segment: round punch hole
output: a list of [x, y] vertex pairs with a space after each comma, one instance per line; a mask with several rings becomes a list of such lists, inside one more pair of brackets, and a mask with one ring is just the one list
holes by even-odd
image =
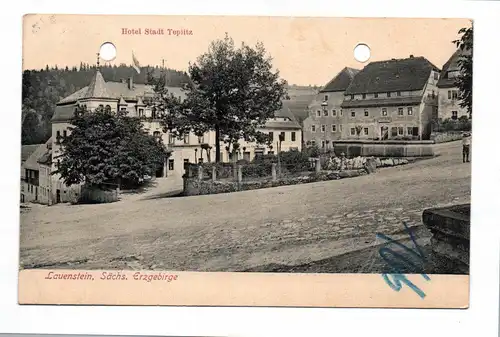
[[354, 49], [354, 58], [359, 62], [363, 63], [369, 60], [371, 52], [369, 46], [363, 43], [358, 43]]
[[100, 58], [101, 58], [105, 61], [111, 61], [115, 59], [116, 57], [116, 52], [117, 54], [116, 48], [113, 43], [109, 42], [106, 42], [101, 45], [100, 50]]

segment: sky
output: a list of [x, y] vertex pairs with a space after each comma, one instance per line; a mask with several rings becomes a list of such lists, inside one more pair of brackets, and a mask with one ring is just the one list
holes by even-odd
[[[362, 18], [277, 17], [205, 16], [58, 15], [45, 15], [30, 14], [23, 18], [23, 69], [40, 69], [46, 66], [77, 66], [82, 62], [95, 65], [100, 46], [105, 42], [111, 42], [117, 47], [117, 57], [108, 64], [132, 64], [132, 51], [141, 65], [161, 65], [164, 58], [166, 67], [179, 70], [187, 70], [189, 62], [195, 62], [197, 57], [206, 52], [211, 41], [223, 38], [226, 32], [238, 46], [242, 41], [252, 46], [261, 41], [273, 60], [273, 65], [290, 84], [307, 85], [324, 85], [345, 66], [360, 69], [371, 61], [413, 56], [424, 56], [440, 69], [456, 49], [452, 41], [459, 38], [458, 29], [472, 25], [469, 19]], [[354, 59], [354, 47], [359, 43], [365, 43], [371, 48], [371, 58], [364, 64]], [[146, 29], [159, 31], [163, 30], [163, 34], [146, 35]], [[123, 34], [123, 30], [141, 30], [141, 34]]]

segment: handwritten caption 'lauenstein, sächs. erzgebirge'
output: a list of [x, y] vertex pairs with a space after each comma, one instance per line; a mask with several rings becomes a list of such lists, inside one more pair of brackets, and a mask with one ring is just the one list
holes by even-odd
[[[409, 258], [410, 256], [416, 259], [419, 263], [423, 263], [426, 259], [413, 234], [404, 221], [403, 223], [406, 232], [409, 236], [415, 247], [412, 249], [393, 239], [381, 233], [377, 233], [376, 237], [386, 241], [382, 248], [379, 249], [379, 254], [387, 263], [394, 273], [387, 274], [385, 273], [381, 275], [385, 281], [393, 290], [398, 291], [402, 290], [402, 284], [405, 284], [409, 287], [423, 299], [426, 295], [425, 292], [408, 279], [406, 275], [402, 273], [404, 269], [417, 272], [420, 268]], [[402, 254], [387, 247], [391, 244], [402, 249], [406, 254]], [[424, 273], [419, 274], [427, 281], [430, 281], [430, 277]]]
[[107, 271], [99, 272], [99, 276], [95, 277], [94, 273], [88, 272], [63, 272], [49, 271], [44, 279], [51, 280], [60, 280], [91, 281], [95, 281], [96, 279], [103, 281], [129, 281], [127, 280], [150, 282], [157, 281], [170, 282], [178, 279], [178, 275], [160, 272], [135, 272], [132, 274], [121, 272], [109, 272]]

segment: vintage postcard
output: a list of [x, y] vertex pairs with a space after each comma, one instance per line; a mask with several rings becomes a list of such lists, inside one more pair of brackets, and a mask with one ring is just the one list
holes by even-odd
[[24, 17], [20, 207], [19, 304], [355, 307], [465, 308], [469, 306], [469, 255], [471, 188], [473, 23], [470, 19], [160, 16], [64, 15], [28, 15]]

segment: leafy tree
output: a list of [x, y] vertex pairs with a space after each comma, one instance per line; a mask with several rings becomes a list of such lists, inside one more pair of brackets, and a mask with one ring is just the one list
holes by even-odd
[[158, 100], [157, 105], [159, 110], [163, 112], [163, 124], [165, 131], [171, 131], [177, 138], [191, 131], [200, 136], [209, 131], [215, 131], [215, 138], [216, 162], [220, 162], [220, 143], [224, 142], [230, 148], [235, 146], [241, 138], [248, 142], [269, 143], [269, 136], [257, 130], [263, 126], [268, 119], [274, 117], [274, 113], [281, 108], [281, 102], [286, 94], [286, 81], [279, 78], [279, 71], [273, 71], [270, 57], [266, 55], [266, 51], [262, 43], [258, 43], [254, 48], [243, 44], [237, 49], [232, 39], [226, 35], [224, 39], [213, 41], [210, 45], [208, 52], [198, 57], [197, 61], [189, 66], [188, 72], [190, 80], [185, 87], [186, 97], [183, 101], [169, 94], [165, 86], [165, 76], [152, 80]]
[[466, 28], [459, 29], [459, 34], [461, 34], [461, 39], [453, 41], [464, 53], [460, 57], [458, 64], [461, 70], [461, 74], [457, 77], [456, 84], [459, 89], [460, 106], [467, 109], [470, 118], [472, 118], [472, 91], [473, 51], [473, 26]]
[[153, 175], [157, 167], [163, 167], [164, 160], [169, 154], [161, 141], [146, 132], [140, 120], [134, 117], [128, 117], [122, 112], [115, 114], [101, 109], [91, 113], [81, 108], [75, 115], [71, 122], [70, 134], [60, 140], [62, 148], [62, 154], [55, 158], [58, 162], [54, 174], [60, 174], [65, 184], [69, 186], [82, 183], [100, 187], [106, 183], [115, 183], [119, 185], [135, 186], [139, 185], [145, 175]]

